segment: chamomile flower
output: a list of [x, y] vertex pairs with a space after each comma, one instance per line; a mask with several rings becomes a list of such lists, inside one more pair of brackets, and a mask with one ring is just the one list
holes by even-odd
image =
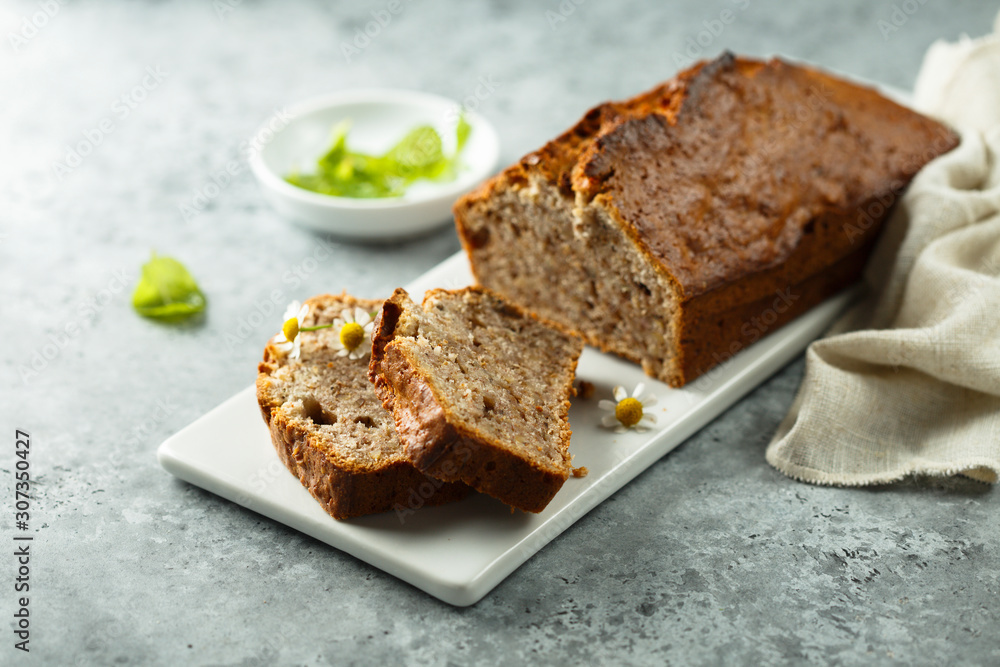
[[338, 350], [338, 356], [347, 356], [351, 359], [362, 359], [370, 353], [371, 334], [374, 323], [370, 313], [359, 307], [345, 309], [333, 322], [333, 327], [338, 334], [333, 343], [333, 347]]
[[656, 423], [655, 415], [647, 413], [646, 409], [655, 405], [658, 399], [654, 394], [645, 394], [645, 383], [639, 383], [630, 397], [623, 386], [616, 386], [613, 390], [614, 401], [608, 400], [601, 400], [598, 407], [610, 413], [604, 416], [601, 423], [606, 427], [614, 427], [616, 432], [621, 433], [631, 428], [640, 433], [646, 431]]
[[301, 352], [301, 339], [299, 335], [302, 328], [302, 324], [309, 312], [309, 305], [304, 305], [297, 301], [293, 301], [288, 307], [283, 317], [283, 323], [282, 331], [275, 336], [272, 341], [276, 348], [284, 353], [288, 354], [291, 359], [298, 359]]

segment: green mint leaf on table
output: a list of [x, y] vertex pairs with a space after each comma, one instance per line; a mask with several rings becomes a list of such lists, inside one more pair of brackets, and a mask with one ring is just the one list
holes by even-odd
[[142, 267], [142, 275], [133, 293], [133, 307], [141, 316], [170, 321], [183, 319], [204, 311], [206, 299], [194, 279], [185, 267], [177, 260], [169, 257], [157, 256], [154, 251], [151, 260]]
[[445, 157], [441, 137], [433, 127], [427, 125], [415, 127], [382, 156], [370, 155], [350, 150], [347, 145], [347, 135], [350, 128], [350, 120], [341, 121], [333, 128], [330, 148], [317, 162], [316, 172], [312, 174], [290, 173], [285, 180], [296, 186], [322, 194], [356, 198], [381, 198], [402, 196], [410, 185], [419, 179], [440, 182], [452, 180], [456, 177], [459, 165], [458, 159], [472, 129], [463, 116], [459, 117], [456, 129], [456, 151], [451, 157]]

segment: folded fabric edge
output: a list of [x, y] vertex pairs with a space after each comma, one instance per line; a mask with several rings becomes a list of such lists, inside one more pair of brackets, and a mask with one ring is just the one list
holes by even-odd
[[972, 58], [986, 49], [1000, 47], [1000, 11], [995, 18], [992, 32], [975, 38], [963, 34], [955, 41], [939, 39], [932, 43], [926, 52], [914, 84], [913, 98], [915, 107], [923, 113], [945, 120], [935, 113], [938, 101], [951, 84], [956, 72], [960, 69]]
[[896, 483], [910, 476], [951, 477], [957, 475], [962, 475], [980, 483], [995, 484], [1000, 476], [1000, 466], [994, 461], [974, 459], [960, 466], [952, 466], [931, 462], [923, 462], [919, 465], [912, 465], [905, 469], [880, 473], [834, 473], [795, 464], [779, 459], [769, 448], [765, 455], [767, 462], [783, 474], [800, 482], [829, 486], [860, 487]]

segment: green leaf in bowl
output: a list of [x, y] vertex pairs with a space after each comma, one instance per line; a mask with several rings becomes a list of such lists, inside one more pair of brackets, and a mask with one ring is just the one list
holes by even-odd
[[445, 164], [441, 138], [435, 129], [429, 126], [419, 126], [411, 131], [392, 148], [388, 151], [384, 158], [385, 163], [383, 167], [387, 173], [393, 173], [405, 179], [429, 178], [433, 179]]
[[371, 155], [350, 150], [347, 146], [347, 135], [350, 128], [350, 120], [341, 121], [333, 128], [330, 148], [317, 162], [316, 172], [311, 174], [294, 172], [286, 176], [284, 180], [295, 186], [326, 195], [357, 198], [381, 198], [402, 196], [411, 184], [420, 179], [439, 182], [452, 180], [457, 176], [460, 155], [472, 128], [461, 114], [456, 127], [456, 151], [451, 157], [445, 156], [441, 137], [433, 127], [426, 125], [415, 127], [383, 155]]

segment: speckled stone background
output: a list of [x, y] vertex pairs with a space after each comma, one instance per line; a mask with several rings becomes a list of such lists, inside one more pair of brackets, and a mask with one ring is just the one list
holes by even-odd
[[[688, 57], [712, 56], [725, 48], [752, 54], [780, 53], [907, 89], [933, 39], [987, 32], [998, 3], [969, 0], [846, 1], [833, 3], [567, 1], [411, 2], [349, 64], [340, 47], [387, 2], [70, 2], [9, 0], [0, 5], [0, 338], [3, 510], [0, 522], [0, 664], [101, 665], [536, 664], [1000, 664], [1000, 498], [995, 490], [963, 479], [910, 481], [881, 489], [822, 489], [788, 480], [765, 464], [764, 448], [794, 396], [803, 363], [793, 363], [550, 544], [473, 608], [456, 609], [323, 544], [175, 479], [158, 467], [154, 451], [164, 439], [251, 382], [263, 342], [276, 324], [244, 325], [274, 288], [286, 299], [344, 288], [361, 296], [382, 296], [448, 257], [460, 247], [450, 226], [416, 241], [385, 247], [342, 245], [314, 271], [304, 270], [318, 237], [284, 223], [265, 205], [246, 167], [193, 217], [183, 215], [258, 124], [278, 108], [315, 94], [362, 86], [398, 86], [465, 99], [485, 76], [499, 85], [479, 108], [499, 129], [505, 164], [543, 143], [598, 101], [634, 94], [673, 74]], [[206, 319], [197, 325], [172, 328], [141, 319], [130, 308], [129, 292], [151, 247], [187, 263], [211, 300]], [[34, 496], [30, 655], [13, 650], [12, 472], [15, 427], [31, 431]], [[93, 149], [71, 166], [65, 154], [89, 135]], [[707, 31], [725, 8], [736, 18], [717, 35]]]

